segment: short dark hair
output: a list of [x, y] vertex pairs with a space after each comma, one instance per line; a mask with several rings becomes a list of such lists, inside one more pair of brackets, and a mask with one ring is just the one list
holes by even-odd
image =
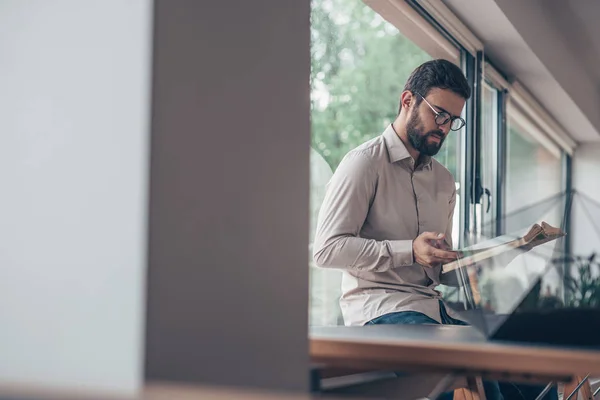
[[[404, 89], [414, 93], [418, 93], [425, 97], [432, 88], [447, 89], [452, 91], [465, 99], [469, 99], [471, 95], [471, 89], [465, 76], [460, 68], [451, 62], [443, 59], [436, 59], [422, 64], [413, 70], [406, 83]], [[421, 98], [417, 95], [416, 105], [420, 104]], [[399, 113], [403, 105], [400, 104]]]

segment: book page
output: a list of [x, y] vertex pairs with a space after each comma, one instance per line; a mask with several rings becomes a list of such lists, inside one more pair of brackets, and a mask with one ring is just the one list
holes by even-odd
[[461, 267], [467, 266], [496, 256], [511, 250], [521, 247], [526, 244], [523, 238], [519, 239], [515, 239], [509, 242], [479, 251], [466, 257], [463, 257], [453, 262], [443, 265], [442, 272], [445, 273]]
[[538, 235], [542, 234], [543, 236], [543, 230], [541, 226], [537, 224], [534, 224], [524, 237], [525, 242], [529, 243], [531, 242], [538, 237]]
[[512, 250], [524, 247], [528, 250], [534, 247], [565, 235], [559, 228], [555, 228], [544, 222], [541, 224], [535, 224], [520, 234], [505, 235], [494, 238], [460, 250], [464, 256], [453, 262], [443, 265], [442, 274], [462, 267], [474, 264]]

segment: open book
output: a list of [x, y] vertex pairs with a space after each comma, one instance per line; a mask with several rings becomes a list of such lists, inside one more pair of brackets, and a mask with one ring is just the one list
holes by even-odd
[[535, 247], [566, 235], [560, 228], [553, 227], [545, 222], [541, 222], [541, 224], [534, 224], [523, 236], [515, 238], [506, 242], [488, 247], [470, 250], [469, 248], [460, 251], [463, 255], [460, 259], [443, 265], [441, 269], [443, 274], [461, 267], [465, 267], [500, 255], [515, 249], [522, 249], [527, 251]]

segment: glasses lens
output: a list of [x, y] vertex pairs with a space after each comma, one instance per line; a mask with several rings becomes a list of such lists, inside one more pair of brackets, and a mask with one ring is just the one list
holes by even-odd
[[445, 125], [450, 120], [450, 116], [448, 113], [442, 112], [436, 116], [435, 121], [437, 125]]
[[452, 121], [451, 127], [452, 128], [450, 129], [455, 131], [460, 129], [464, 126], [465, 122], [460, 118], [456, 118], [456, 119]]

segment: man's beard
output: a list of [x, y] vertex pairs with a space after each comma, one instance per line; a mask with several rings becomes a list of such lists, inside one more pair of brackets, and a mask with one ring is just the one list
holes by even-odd
[[[433, 130], [423, 134], [423, 126], [419, 117], [415, 109], [414, 109], [407, 123], [406, 127], [408, 139], [415, 150], [419, 151], [419, 153], [428, 156], [433, 156], [438, 153], [445, 139], [444, 133], [440, 130]], [[439, 137], [439, 143], [429, 142], [428, 138], [435, 135]]]

